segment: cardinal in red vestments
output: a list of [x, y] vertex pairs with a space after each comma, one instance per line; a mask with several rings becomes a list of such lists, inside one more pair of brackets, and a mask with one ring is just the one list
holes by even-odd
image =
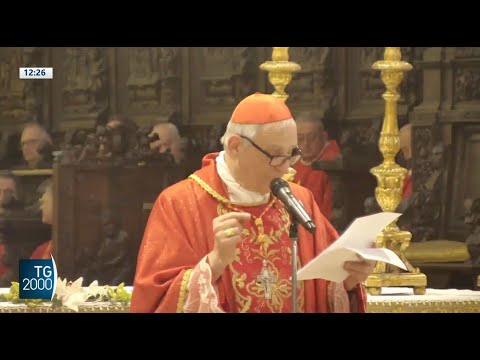
[[316, 202], [324, 216], [329, 220], [333, 209], [333, 199], [330, 181], [328, 176], [324, 171], [312, 169], [312, 163], [319, 160], [324, 161], [334, 161], [341, 153], [340, 149], [336, 141], [329, 139], [328, 133], [325, 131], [321, 113], [314, 111], [299, 113], [295, 119], [297, 124], [298, 144], [302, 152], [302, 158], [295, 166], [296, 173], [294, 182], [308, 189], [312, 192]]
[[[368, 261], [355, 261], [342, 264], [349, 275], [341, 284], [318, 279], [298, 282], [297, 298], [292, 300], [292, 242], [289, 236], [291, 218], [283, 203], [270, 193], [270, 184], [273, 179], [284, 176], [301, 157], [297, 142], [296, 124], [286, 104], [274, 96], [257, 93], [244, 98], [234, 110], [222, 140], [225, 151], [205, 155], [202, 167], [188, 178], [164, 190], [156, 200], [150, 215], [139, 252], [130, 310], [134, 312], [196, 312], [241, 313], [292, 312], [292, 301], [296, 302], [298, 312], [365, 312], [366, 294], [362, 283], [373, 272], [374, 264]], [[318, 228], [313, 235], [299, 225], [298, 256], [298, 267], [303, 266], [337, 239], [338, 234], [318, 208], [310, 190], [290, 182], [291, 191], [302, 203]]]

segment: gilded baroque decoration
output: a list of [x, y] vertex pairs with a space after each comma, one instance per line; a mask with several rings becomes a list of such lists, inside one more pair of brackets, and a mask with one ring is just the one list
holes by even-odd
[[204, 103], [208, 105], [226, 105], [230, 106], [236, 103], [240, 99], [255, 91], [256, 77], [253, 66], [254, 62], [254, 48], [242, 47], [206, 47], [201, 49], [201, 60], [202, 62], [200, 79], [204, 90]]
[[[384, 47], [366, 47], [361, 49], [360, 71], [361, 77], [361, 96], [362, 100], [373, 101], [379, 100], [383, 92], [384, 88], [383, 83], [377, 72], [371, 72], [371, 66], [375, 61], [383, 56]], [[415, 77], [410, 74], [400, 85], [400, 97], [397, 103], [404, 103], [413, 104], [415, 101], [415, 93], [412, 89], [414, 88]], [[409, 47], [405, 47], [400, 49], [405, 61], [411, 61], [415, 58], [414, 53], [415, 48]]]
[[260, 69], [267, 72], [269, 81], [273, 86], [275, 90], [272, 95], [282, 99], [287, 100], [289, 96], [285, 91], [286, 86], [290, 84], [293, 75], [292, 74], [301, 70], [301, 66], [294, 62], [289, 61], [289, 47], [274, 47], [272, 51], [272, 61], [267, 61], [260, 65]]
[[128, 48], [128, 74], [127, 84], [129, 100], [132, 107], [138, 112], [152, 113], [152, 112], [169, 117], [179, 110], [177, 104], [180, 97], [179, 54], [181, 50], [177, 47], [166, 47], [154, 48], [138, 47], [138, 48]]
[[108, 76], [106, 60], [106, 48], [65, 48], [64, 71], [64, 75], [63, 102], [65, 115], [70, 118], [81, 118], [96, 119], [108, 110]]
[[[378, 185], [375, 191], [375, 196], [378, 203], [384, 211], [394, 212], [400, 202], [402, 194], [403, 181], [408, 170], [399, 166], [395, 161], [395, 157], [400, 150], [400, 146], [397, 113], [397, 103], [400, 96], [397, 91], [406, 71], [410, 71], [412, 67], [409, 63], [402, 61], [400, 47], [385, 47], [384, 60], [376, 61], [371, 68], [381, 71], [381, 78], [387, 89], [382, 96], [385, 101], [385, 115], [379, 141], [379, 149], [384, 159], [382, 164], [371, 169], [371, 173], [377, 178]], [[401, 272], [396, 268], [387, 267], [385, 263], [378, 262], [374, 273], [367, 280], [365, 285], [370, 294], [377, 295], [381, 293], [382, 287], [413, 287], [415, 294], [424, 294], [426, 289], [426, 276], [408, 262], [405, 256], [405, 251], [408, 247], [411, 239], [411, 234], [406, 231], [400, 231], [397, 225], [393, 222], [383, 230], [377, 239], [377, 245], [387, 248], [397, 253], [407, 267], [408, 272]]]
[[39, 48], [24, 47], [26, 48], [11, 48], [6, 50], [3, 57], [0, 61], [0, 104], [2, 121], [14, 123], [23, 122], [38, 118], [41, 112], [41, 98], [43, 84], [41, 80], [23, 80], [19, 79], [19, 67], [31, 67], [40, 66], [40, 60], [41, 54]]
[[328, 47], [291, 47], [289, 50], [290, 57], [300, 64], [302, 64], [301, 70], [294, 75], [294, 80], [289, 87], [290, 102], [301, 103], [314, 103], [324, 110], [328, 109], [334, 99], [334, 89], [330, 82], [329, 74], [331, 73], [331, 60], [332, 62], [331, 49]]
[[476, 101], [480, 100], [480, 71], [476, 69], [457, 68], [455, 71], [455, 102], [461, 102]]

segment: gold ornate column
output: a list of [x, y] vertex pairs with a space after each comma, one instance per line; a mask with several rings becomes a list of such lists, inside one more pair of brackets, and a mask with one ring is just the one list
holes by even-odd
[[[397, 113], [397, 103], [400, 96], [396, 90], [404, 77], [404, 72], [412, 70], [412, 65], [401, 60], [401, 52], [399, 47], [385, 47], [384, 60], [376, 61], [371, 68], [381, 71], [381, 79], [386, 86], [387, 90], [382, 96], [385, 101], [385, 114], [379, 141], [379, 147], [384, 159], [382, 164], [371, 169], [371, 173], [377, 178], [378, 185], [375, 190], [375, 196], [378, 203], [384, 211], [394, 212], [401, 200], [402, 196], [403, 183], [407, 170], [399, 166], [395, 161], [395, 157], [400, 149], [400, 144]], [[371, 295], [380, 295], [382, 287], [414, 287], [414, 294], [425, 294], [427, 279], [425, 275], [411, 265], [405, 257], [405, 251], [408, 247], [412, 236], [409, 232], [400, 230], [394, 221], [377, 237], [377, 245], [393, 250], [400, 257], [407, 267], [408, 272], [402, 272], [397, 268], [391, 268], [384, 263], [378, 263], [373, 274], [367, 279], [365, 286]]]
[[272, 57], [272, 61], [267, 61], [260, 65], [260, 69], [268, 72], [268, 76], [270, 83], [274, 86], [275, 92], [271, 95], [284, 99], [285, 102], [288, 98], [288, 96], [285, 91], [286, 86], [292, 81], [292, 73], [300, 71], [301, 69], [300, 65], [294, 62], [289, 61], [288, 47], [273, 47]]

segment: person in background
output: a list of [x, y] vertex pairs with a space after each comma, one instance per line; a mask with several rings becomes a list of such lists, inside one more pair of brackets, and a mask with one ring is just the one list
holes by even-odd
[[[40, 200], [40, 207], [42, 215], [42, 222], [45, 224], [53, 225], [53, 181], [49, 178], [45, 183], [44, 192]], [[50, 259], [52, 251], [52, 240], [48, 240], [37, 247], [32, 254], [30, 258], [33, 259]]]
[[163, 153], [170, 152], [174, 159], [177, 164], [181, 163], [185, 158], [184, 148], [183, 143], [183, 139], [180, 137], [178, 129], [174, 124], [170, 123], [162, 122], [163, 123], [158, 123], [154, 126], [150, 135], [151, 136], [155, 134], [158, 135], [158, 139], [150, 144], [151, 149], [158, 149], [158, 153]]
[[51, 167], [51, 156], [53, 155], [47, 153], [52, 151], [49, 150], [50, 148], [53, 152], [53, 143], [51, 137], [45, 128], [43, 128], [40, 124], [32, 122], [26, 125], [22, 132], [20, 142], [24, 164], [20, 167], [26, 167], [30, 169], [45, 168]]
[[329, 140], [327, 132], [325, 131], [321, 113], [316, 111], [301, 112], [295, 119], [297, 123], [298, 144], [302, 152], [302, 159], [296, 164], [294, 168], [296, 172], [294, 182], [309, 189], [313, 194], [318, 206], [325, 217], [330, 220], [333, 208], [333, 195], [329, 177], [323, 170], [315, 170], [312, 166], [313, 162], [320, 160], [325, 161], [331, 161], [336, 159], [340, 154], [340, 148], [335, 140]]

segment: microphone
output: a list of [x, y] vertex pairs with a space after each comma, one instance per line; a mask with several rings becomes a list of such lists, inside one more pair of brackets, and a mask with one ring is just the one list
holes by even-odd
[[308, 231], [313, 234], [316, 230], [316, 226], [310, 217], [305, 210], [303, 206], [299, 200], [295, 197], [290, 188], [288, 183], [284, 180], [280, 178], [275, 178], [270, 185], [271, 192], [283, 203], [289, 212], [295, 219], [299, 223]]

